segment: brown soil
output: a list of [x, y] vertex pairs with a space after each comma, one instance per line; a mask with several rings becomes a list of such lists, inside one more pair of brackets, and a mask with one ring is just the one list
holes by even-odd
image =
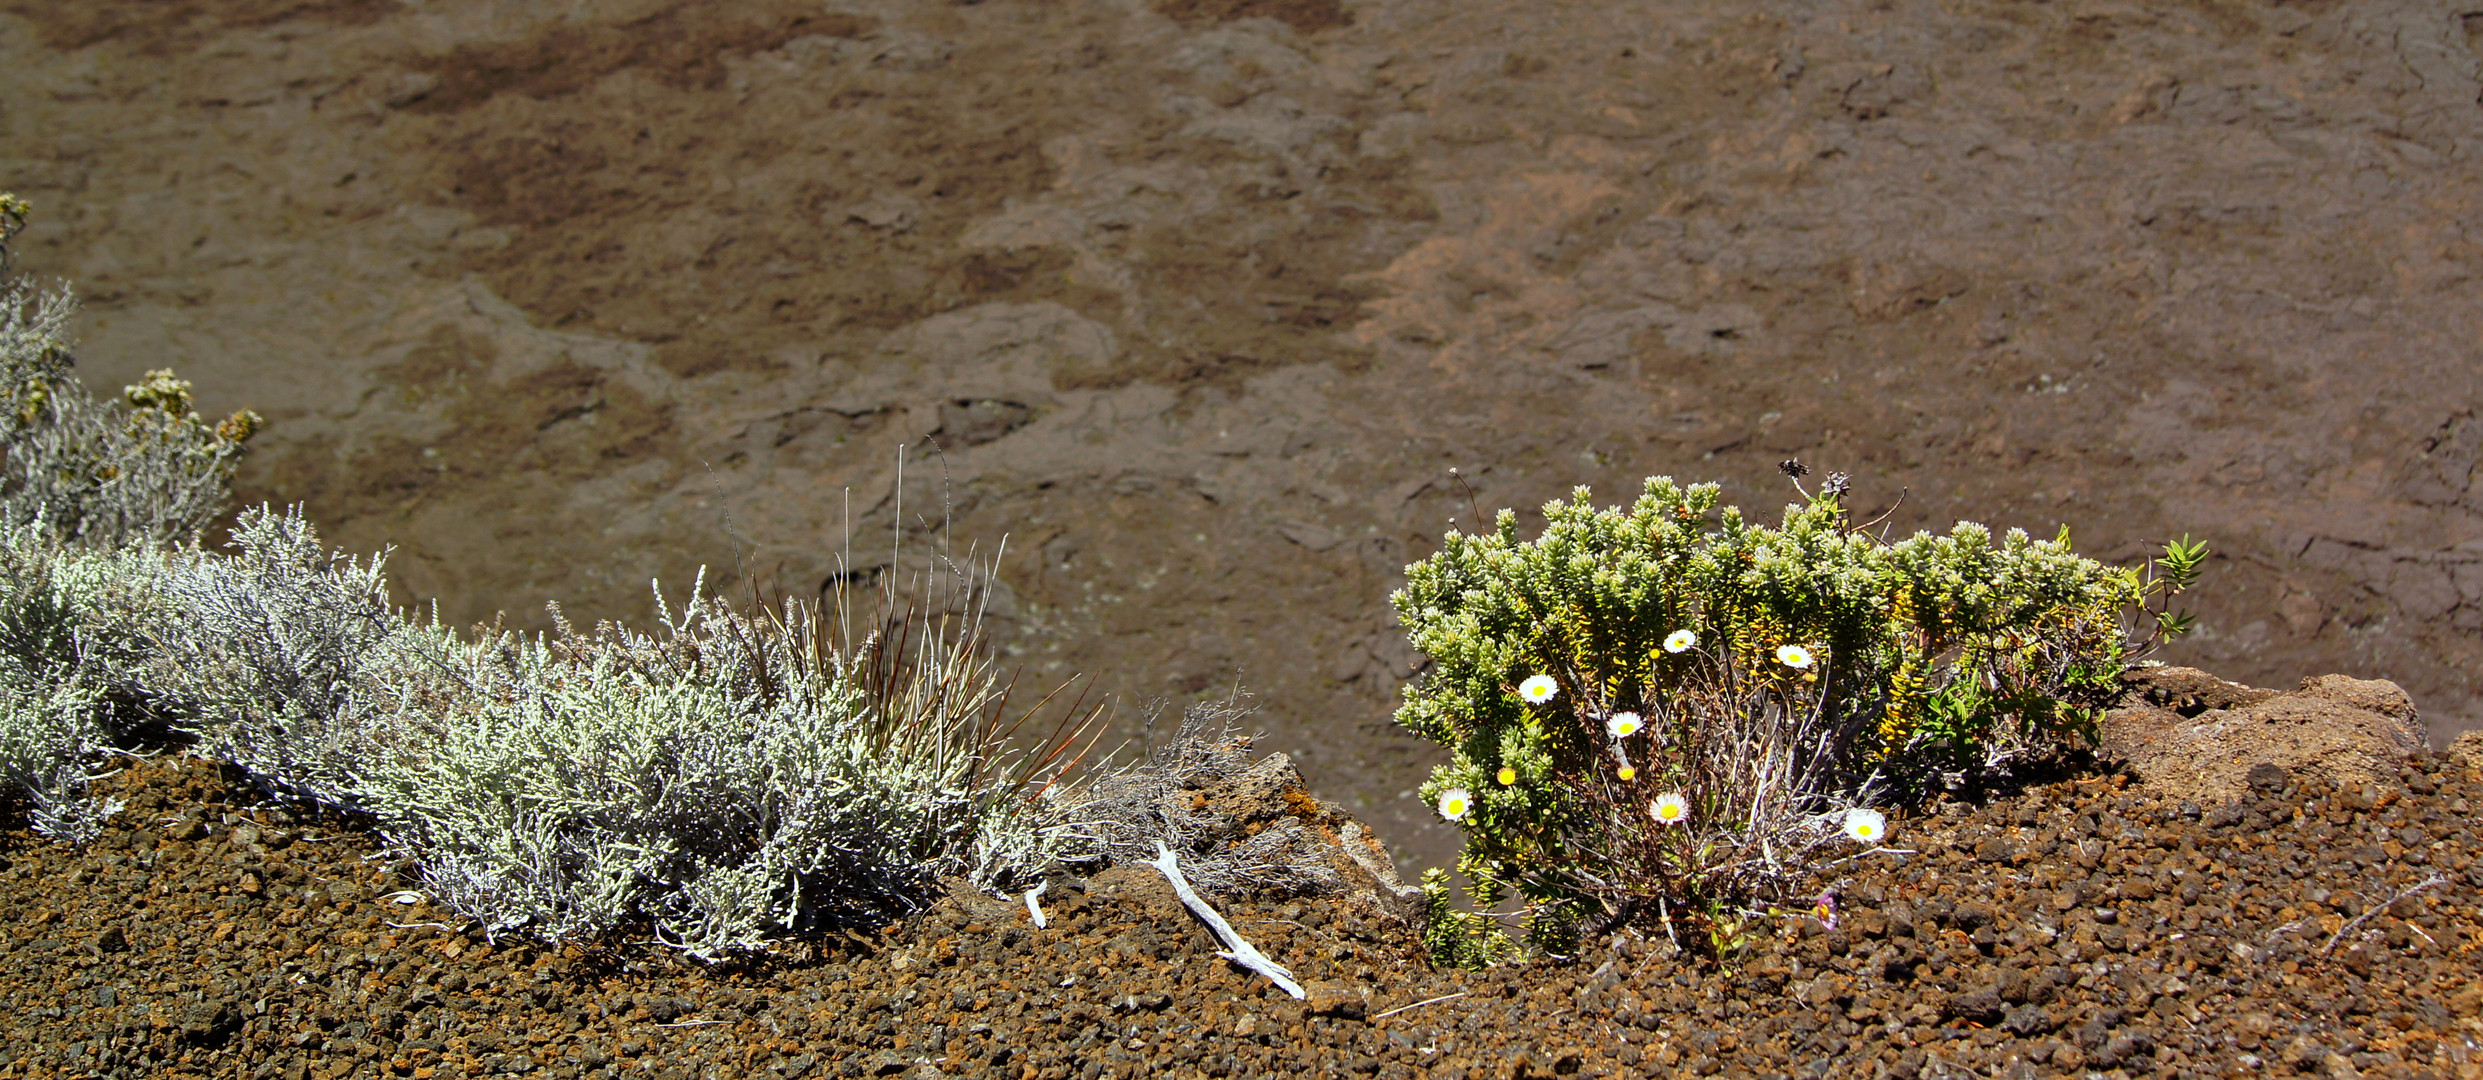
[[652, 576], [677, 596], [700, 563], [806, 592], [852, 560], [884, 565], [891, 533], [952, 517], [959, 546], [1010, 537], [1000, 631], [1014, 657], [1051, 678], [1084, 670], [1127, 698], [1190, 698], [1239, 682], [1262, 694], [1270, 740], [1424, 862], [1446, 859], [1453, 840], [1407, 792], [1433, 758], [1386, 724], [1407, 655], [1383, 597], [1450, 521], [1502, 505], [1529, 507], [1585, 482], [1612, 501], [1650, 473], [1719, 480], [1760, 513], [1785, 494], [1772, 464], [1791, 455], [1857, 474], [1857, 503], [1903, 530], [1968, 517], [2045, 532], [2072, 523], [2085, 551], [2125, 561], [2186, 530], [2218, 550], [2198, 601], [2208, 630], [2171, 658], [2275, 686], [2306, 670], [2393, 679], [2424, 703], [2437, 740], [2476, 724], [2483, 657], [2483, 431], [2474, 304], [2478, 21], [2426, 4], [1774, 0], [1557, 3], [1486, 0], [1049, 0], [395, 5], [362, 0], [0, 1], [0, 182], [37, 202], [22, 268], [76, 280], [89, 299], [81, 364], [107, 389], [167, 363], [197, 381], [203, 408], [257, 407], [274, 421], [240, 480], [244, 498], [303, 502], [333, 540], [363, 551], [393, 543], [400, 601], [438, 599], [447, 617], [547, 625], [541, 602], [643, 621]]
[[1224, 961], [1153, 870], [1124, 866], [1050, 891], [1048, 929], [1032, 927], [1022, 906], [962, 892], [884, 933], [795, 938], [765, 964], [699, 971], [644, 943], [586, 950], [486, 939], [425, 902], [396, 902], [410, 879], [349, 822], [302, 818], [263, 803], [226, 768], [167, 754], [102, 783], [133, 803], [88, 850], [0, 834], [0, 1077], [852, 1077], [1635, 1076], [2262, 1076], [2474, 1077], [2483, 1074], [2483, 984], [2476, 981], [2483, 862], [2473, 802], [2483, 798], [2483, 771], [2425, 754], [2397, 775], [2404, 797], [2260, 771], [2242, 800], [2208, 808], [2127, 791], [2122, 778], [2083, 779], [1899, 822], [1893, 841], [1918, 855], [1880, 855], [1831, 869], [1837, 927], [1800, 912], [1755, 917], [1729, 966], [1680, 951], [1661, 931], [1595, 940], [1577, 958], [1466, 974], [1429, 967], [1410, 928], [1337, 901], [1222, 902], [1238, 929], [1311, 987], [1301, 1003]]

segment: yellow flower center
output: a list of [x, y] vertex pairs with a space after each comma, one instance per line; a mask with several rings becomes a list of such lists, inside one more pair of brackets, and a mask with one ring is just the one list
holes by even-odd
[[1512, 767], [1503, 766], [1498, 772], [1497, 776], [1498, 782], [1505, 786], [1512, 785], [1516, 782], [1518, 772]]

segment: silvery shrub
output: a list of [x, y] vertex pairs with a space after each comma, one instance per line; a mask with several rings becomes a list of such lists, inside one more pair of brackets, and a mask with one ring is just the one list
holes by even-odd
[[549, 941], [593, 939], [645, 921], [659, 941], [705, 960], [767, 949], [768, 935], [823, 925], [875, 923], [914, 908], [944, 874], [998, 887], [1029, 873], [1047, 857], [1039, 817], [1006, 753], [973, 733], [995, 704], [996, 687], [973, 652], [972, 627], [923, 629], [901, 675], [874, 680], [867, 669], [886, 642], [823, 642], [827, 622], [796, 606], [789, 620], [762, 621], [694, 590], [677, 614], [657, 598], [663, 632], [645, 635], [611, 622], [582, 633], [562, 620], [557, 634], [463, 633], [392, 612], [379, 557], [363, 563], [324, 550], [297, 509], [281, 516], [262, 508], [243, 512], [230, 556], [194, 551], [172, 561], [156, 585], [181, 614], [159, 634], [158, 686], [182, 713], [201, 753], [237, 764], [266, 788], [366, 815], [411, 859], [436, 899], [494, 933], [521, 932]]
[[[390, 606], [382, 553], [364, 560], [326, 549], [299, 508], [243, 511], [226, 552], [203, 548], [198, 531], [222, 512], [233, 465], [261, 421], [246, 410], [212, 425], [195, 413], [188, 384], [157, 370], [114, 402], [96, 402], [74, 378], [67, 329], [76, 305], [65, 286], [39, 291], [13, 279], [0, 289], [0, 795], [24, 796], [37, 831], [71, 843], [92, 839], [119, 804], [88, 797], [98, 762], [145, 730], [178, 732], [277, 796], [366, 817], [408, 858], [439, 901], [497, 933], [580, 941], [644, 924], [664, 943], [705, 960], [764, 949], [771, 932], [883, 920], [924, 903], [947, 874], [990, 887], [1013, 884], [1047, 862], [1069, 829], [1031, 793], [1064, 792], [1057, 757], [1011, 751], [999, 716], [1006, 696], [981, 643], [980, 569], [953, 564], [932, 605], [893, 619], [893, 586], [864, 634], [812, 606], [739, 613], [695, 588], [677, 618], [657, 593], [660, 635], [609, 624], [531, 637], [487, 629], [464, 635]], [[0, 273], [27, 207], [0, 194]]]

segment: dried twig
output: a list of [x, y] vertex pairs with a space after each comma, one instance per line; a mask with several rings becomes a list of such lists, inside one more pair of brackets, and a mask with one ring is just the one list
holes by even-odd
[[1847, 856], [1820, 864], [1814, 872], [1823, 872], [1841, 865], [1875, 855], [1909, 855], [1920, 854], [1919, 849], [1900, 849], [1884, 846], [1877, 846]]
[[1275, 963], [1239, 935], [1236, 929], [1200, 897], [1181, 874], [1176, 857], [1170, 848], [1158, 842], [1159, 858], [1148, 863], [1164, 874], [1185, 906], [1209, 925], [1228, 948], [1217, 955], [1265, 976], [1298, 1000], [1306, 998], [1306, 992], [1293, 978], [1289, 970]]
[[1451, 1000], [1468, 996], [1468, 992], [1461, 991], [1456, 993], [1435, 997], [1385, 1011], [1372, 1017], [1373, 1020], [1381, 1019], [1425, 1005]]
[[1032, 922], [1039, 929], [1048, 927], [1048, 918], [1038, 902], [1048, 886], [1048, 882], [1039, 882], [1025, 893], [1024, 900]]
[[2379, 913], [2388, 909], [2398, 902], [2418, 893], [2447, 883], [2450, 879], [2444, 874], [2435, 872], [2431, 877], [2400, 891], [2385, 902], [2369, 907], [2362, 913], [2341, 926], [2317, 955], [2316, 959], [2324, 960], [2332, 953], [2343, 938]]

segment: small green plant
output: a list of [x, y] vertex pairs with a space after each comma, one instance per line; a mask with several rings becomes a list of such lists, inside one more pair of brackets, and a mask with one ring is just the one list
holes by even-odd
[[1435, 962], [1456, 967], [1481, 967], [1501, 959], [1511, 951], [1508, 936], [1499, 932], [1489, 916], [1459, 909], [1456, 905], [1446, 870], [1434, 866], [1425, 872], [1421, 885], [1424, 901], [1424, 945]]
[[[1707, 930], [1709, 955], [1728, 968], [1736, 967], [1741, 954], [1759, 939], [1758, 915], [1717, 902], [1710, 902], [1703, 918]], [[1771, 916], [1775, 914], [1772, 910], [1764, 914]]]
[[[2184, 540], [2166, 553], [2163, 575], [2150, 580], [2072, 554], [2065, 534], [2048, 542], [1971, 523], [1890, 543], [1848, 522], [1841, 475], [1765, 527], [1718, 503], [1718, 487], [1651, 478], [1634, 506], [1595, 509], [1585, 488], [1546, 506], [1543, 534], [1522, 540], [1509, 510], [1484, 535], [1447, 534], [1437, 555], [1408, 567], [1408, 585], [1391, 598], [1415, 648], [1435, 662], [1426, 678], [1408, 687], [1396, 721], [1450, 751], [1421, 794], [1467, 834], [1460, 864], [1483, 911], [1512, 891], [1524, 902], [1525, 939], [1555, 954], [1582, 929], [1785, 893], [1824, 852], [1876, 846], [1887, 823], [1867, 802], [1919, 796], [1957, 778], [2057, 751], [2083, 733], [2131, 652], [2122, 613], [2191, 585], [2203, 549]], [[2187, 625], [2158, 621], [2161, 636]], [[1442, 932], [1434, 949], [1462, 939]], [[1471, 960], [1462, 946], [1442, 958]]]
[[2135, 659], [2153, 652], [2163, 644], [2194, 631], [2196, 623], [2195, 615], [2170, 606], [2170, 598], [2195, 586], [2207, 552], [2206, 546], [2186, 535], [2167, 544], [2162, 555], [2152, 561], [2141, 587], [2143, 609], [2152, 620], [2147, 636], [2134, 642], [2130, 658]]

